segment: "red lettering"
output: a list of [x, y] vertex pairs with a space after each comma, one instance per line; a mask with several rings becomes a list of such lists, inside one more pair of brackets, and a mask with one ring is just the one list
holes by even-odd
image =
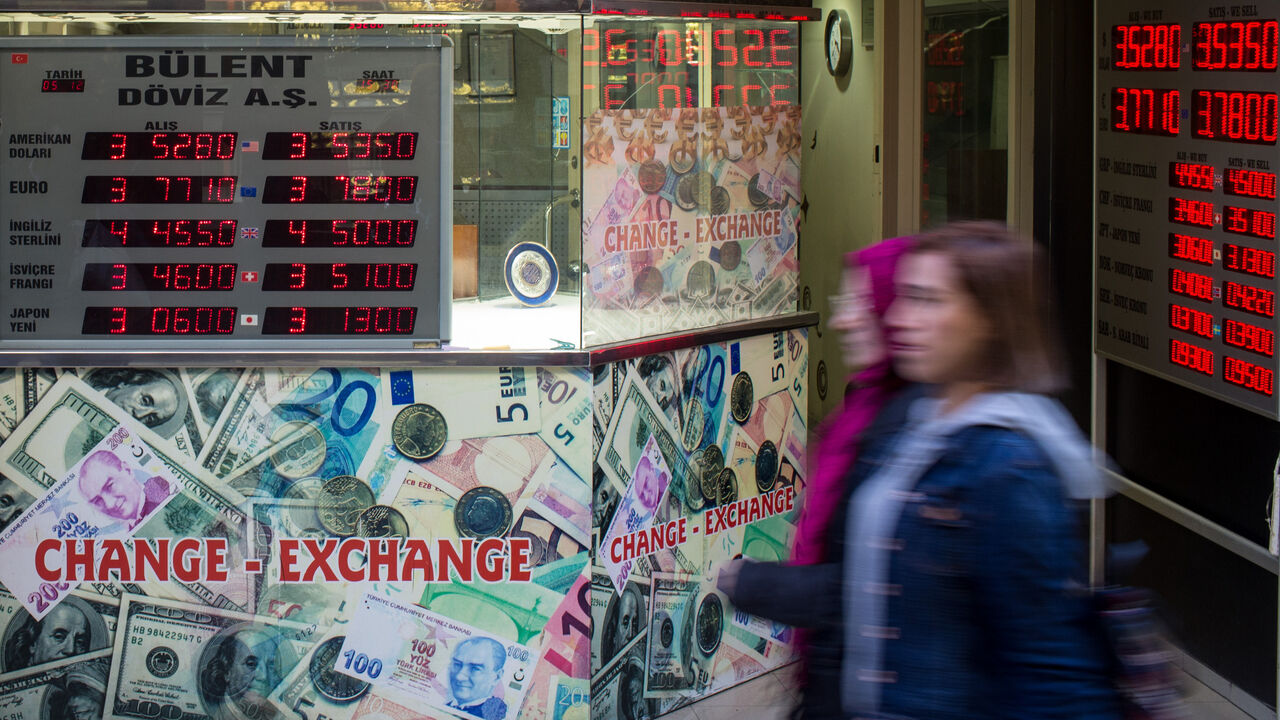
[[336, 582], [338, 579], [332, 568], [328, 563], [328, 558], [337, 547], [336, 539], [327, 539], [322, 542], [314, 539], [303, 539], [303, 547], [311, 554], [312, 560], [302, 578], [304, 582], [313, 582], [318, 570], [326, 582]]
[[172, 557], [174, 562], [172, 569], [174, 578], [180, 582], [193, 583], [200, 580], [201, 560], [201, 541], [195, 538], [182, 538], [174, 545]]
[[[368, 557], [367, 561], [368, 579], [372, 581], [380, 581], [384, 579], [384, 570], [386, 580], [394, 582], [399, 581], [399, 571], [396, 563], [399, 547], [399, 538], [381, 538], [371, 540], [368, 547]], [[428, 576], [426, 580], [430, 580], [430, 563], [427, 567]]]
[[281, 582], [301, 582], [301, 577], [296, 567], [298, 559], [297, 555], [299, 547], [300, 539], [284, 538], [279, 541], [281, 560], [280, 578]]
[[490, 537], [481, 541], [478, 548], [480, 559], [479, 575], [481, 580], [488, 582], [500, 582], [503, 578], [506, 561], [504, 553], [504, 543], [502, 539]]
[[338, 553], [338, 570], [343, 579], [348, 582], [363, 582], [365, 573], [351, 564], [351, 556], [355, 553], [365, 550], [365, 541], [360, 538], [347, 538], [340, 543]]
[[526, 582], [531, 580], [531, 574], [529, 566], [531, 543], [528, 538], [512, 538], [508, 541], [511, 552], [511, 565], [508, 580], [512, 582]]
[[56, 569], [50, 567], [47, 563], [46, 555], [51, 551], [55, 552], [60, 548], [61, 542], [57, 539], [51, 537], [41, 541], [37, 546], [35, 561], [38, 576], [45, 581], [53, 582], [61, 579], [61, 573]]

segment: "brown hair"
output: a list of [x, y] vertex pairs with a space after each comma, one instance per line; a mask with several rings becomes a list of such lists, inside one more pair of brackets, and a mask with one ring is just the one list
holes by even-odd
[[1057, 363], [1061, 355], [1057, 346], [1049, 312], [1049, 293], [1040, 252], [1031, 240], [1017, 236], [1004, 225], [992, 222], [961, 222], [947, 225], [917, 237], [907, 254], [938, 253], [950, 260], [964, 289], [972, 298], [991, 326], [991, 338], [987, 349], [982, 380], [1004, 388], [1025, 392], [1048, 393], [1062, 389], [1066, 383]]

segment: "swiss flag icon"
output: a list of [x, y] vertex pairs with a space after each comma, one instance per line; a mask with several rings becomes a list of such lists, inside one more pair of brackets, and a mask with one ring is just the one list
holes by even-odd
[[255, 271], [243, 271], [241, 274], [241, 282], [251, 283], [259, 281], [259, 273]]
[[11, 64], [28, 64], [28, 54], [24, 53], [11, 53]]

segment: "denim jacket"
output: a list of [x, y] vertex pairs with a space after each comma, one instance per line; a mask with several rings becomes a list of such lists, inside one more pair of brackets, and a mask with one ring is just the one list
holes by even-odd
[[[1026, 435], [1001, 427], [977, 425], [952, 435], [941, 458], [924, 473], [911, 495], [890, 545], [889, 583], [894, 592], [888, 599], [884, 646], [880, 717], [930, 720], [1119, 720], [1121, 713], [1110, 679], [1110, 654], [1085, 583], [1085, 547], [1078, 508], [1064, 500], [1062, 484], [1042, 449]], [[845, 717], [839, 704], [842, 625], [843, 561], [838, 556], [821, 565], [797, 567], [753, 562], [742, 569], [731, 601], [747, 612], [815, 630], [801, 717], [807, 720]], [[894, 450], [890, 437], [901, 429], [901, 416], [883, 428], [889, 431], [867, 442], [848, 478], [849, 491], [835, 517], [845, 517], [849, 495], [880, 469]], [[833, 522], [830, 548], [841, 549], [847, 529]]]
[[909, 497], [891, 542], [886, 627], [866, 630], [884, 634], [880, 709], [888, 717], [947, 720], [1119, 720], [1118, 700], [1110, 681], [1110, 654], [1085, 581], [1085, 549], [1078, 506], [1065, 500], [1063, 484], [1043, 450], [1028, 436], [1007, 428], [977, 425], [965, 428], [949, 438], [947, 450], [921, 477]]

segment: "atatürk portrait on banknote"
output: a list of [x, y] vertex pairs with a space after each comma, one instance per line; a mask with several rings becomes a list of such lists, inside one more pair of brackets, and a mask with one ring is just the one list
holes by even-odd
[[111, 451], [98, 450], [83, 461], [79, 482], [79, 489], [84, 498], [98, 510], [109, 517], [126, 522], [128, 530], [132, 530], [171, 494], [168, 481], [158, 476], [152, 476], [141, 482], [134, 474], [133, 470]]
[[35, 620], [26, 610], [17, 610], [23, 617], [10, 623], [3, 641], [3, 666], [0, 670], [6, 673], [71, 657], [108, 647], [108, 631], [100, 614], [96, 612], [81, 598], [68, 595], [40, 621]]
[[502, 644], [488, 637], [478, 636], [463, 641], [455, 648], [448, 671], [452, 699], [448, 702], [448, 706], [485, 720], [505, 720], [508, 709], [506, 702], [492, 693], [501, 680], [506, 657], [506, 649]]

